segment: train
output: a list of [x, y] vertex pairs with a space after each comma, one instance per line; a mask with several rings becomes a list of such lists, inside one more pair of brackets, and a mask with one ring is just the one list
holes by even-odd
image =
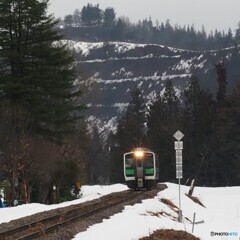
[[149, 190], [153, 187], [156, 186], [159, 178], [159, 163], [156, 154], [148, 149], [144, 148], [136, 148], [128, 152], [123, 155], [124, 175], [125, 181], [127, 185], [130, 189], [138, 190], [143, 189]]

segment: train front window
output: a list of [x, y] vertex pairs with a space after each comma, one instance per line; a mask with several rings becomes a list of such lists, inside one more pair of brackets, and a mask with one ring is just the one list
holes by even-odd
[[125, 160], [125, 166], [126, 176], [131, 177], [129, 176], [134, 176], [135, 172], [135, 160], [132, 155], [126, 155]]
[[144, 166], [148, 168], [153, 168], [154, 167], [153, 156], [152, 154], [146, 154], [145, 158], [144, 159]]
[[130, 156], [126, 156], [125, 160], [125, 164], [126, 168], [133, 168], [134, 166], [134, 162], [135, 162], [134, 158], [133, 158]]
[[148, 153], [148, 155], [147, 153], [144, 160], [145, 174], [147, 176], [153, 176], [154, 174], [154, 161], [153, 154]]

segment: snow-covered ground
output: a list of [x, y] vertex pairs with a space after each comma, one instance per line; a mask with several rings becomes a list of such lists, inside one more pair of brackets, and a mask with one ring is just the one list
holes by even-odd
[[[177, 206], [179, 205], [178, 184], [166, 183], [168, 188], [161, 192], [153, 199], [149, 199], [133, 206], [126, 206], [124, 210], [120, 213], [116, 214], [109, 219], [104, 220], [103, 222], [90, 227], [85, 231], [75, 236], [74, 240], [124, 240], [131, 240], [146, 236], [158, 229], [173, 229], [186, 231], [192, 233], [192, 223], [186, 219], [193, 220], [194, 211], [196, 214], [196, 222], [202, 222], [195, 225], [193, 234], [203, 240], [240, 240], [240, 187], [208, 188], [195, 187], [193, 195], [203, 203], [205, 207], [200, 206], [199, 204], [195, 203], [184, 194], [188, 192], [189, 187], [181, 186], [181, 206], [184, 218], [183, 224], [176, 221], [177, 215], [175, 211], [161, 201], [161, 199], [168, 199]], [[5, 222], [35, 213], [82, 202], [91, 200], [113, 192], [126, 190], [127, 186], [120, 184], [106, 186], [82, 186], [82, 195], [80, 199], [69, 202], [49, 206], [40, 204], [28, 204], [10, 208], [0, 209], [0, 223]]]

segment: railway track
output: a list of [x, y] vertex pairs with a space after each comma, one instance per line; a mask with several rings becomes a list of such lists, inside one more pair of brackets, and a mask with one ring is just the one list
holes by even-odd
[[60, 209], [57, 213], [54, 211], [45, 217], [29, 222], [26, 224], [19, 225], [6, 230], [0, 231], [0, 240], [30, 240], [40, 238], [42, 237], [47, 239], [47, 235], [56, 232], [64, 226], [65, 227], [70, 224], [79, 221], [83, 220], [90, 216], [94, 216], [94, 214], [98, 213], [111, 208], [131, 201], [140, 197], [143, 198], [147, 198], [151, 197], [160, 190], [156, 188], [154, 194], [153, 191], [155, 190], [145, 192], [141, 191], [126, 191], [115, 193], [110, 194], [102, 197], [97, 200], [91, 201], [84, 204], [79, 204], [64, 208]]

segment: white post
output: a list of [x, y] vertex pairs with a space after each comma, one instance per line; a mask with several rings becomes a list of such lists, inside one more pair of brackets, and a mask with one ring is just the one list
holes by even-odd
[[176, 152], [176, 178], [178, 179], [179, 187], [179, 212], [178, 221], [181, 222], [182, 222], [182, 218], [181, 201], [181, 192], [180, 183], [182, 176], [182, 157], [183, 143], [184, 142], [180, 141], [184, 136], [184, 134], [178, 130], [173, 136], [177, 141], [175, 141], [174, 145]]
[[196, 213], [194, 211], [193, 221], [192, 230], [192, 234], [194, 230], [195, 220]]
[[181, 202], [181, 196], [180, 181], [181, 181], [180, 178], [178, 178], [179, 182], [179, 212], [178, 221], [181, 222], [182, 222], [182, 217]]

